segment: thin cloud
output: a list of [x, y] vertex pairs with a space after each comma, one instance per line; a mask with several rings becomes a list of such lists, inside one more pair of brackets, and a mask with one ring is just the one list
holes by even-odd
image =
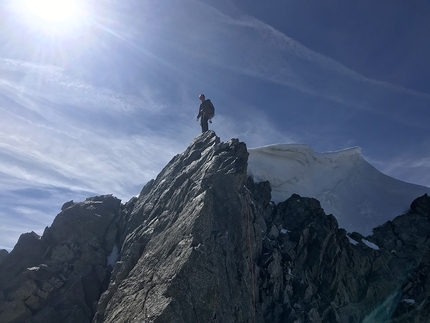
[[11, 211], [21, 215], [23, 220], [27, 223], [34, 223], [39, 225], [37, 226], [44, 228], [46, 223], [52, 220], [52, 217], [45, 212], [36, 210], [34, 208], [30, 208], [25, 206], [18, 206], [11, 209]]
[[[179, 136], [170, 138], [165, 134], [159, 134], [149, 129], [151, 122], [151, 113], [158, 113], [166, 108], [157, 102], [150, 90], [144, 87], [139, 94], [143, 98], [119, 94], [110, 90], [98, 88], [84, 82], [70, 78], [59, 68], [7, 59], [0, 59], [0, 70], [6, 71], [0, 79], [0, 98], [3, 121], [3, 125], [0, 131], [2, 137], [0, 161], [0, 167], [5, 179], [0, 186], [1, 190], [24, 187], [62, 187], [78, 191], [88, 191], [104, 193], [113, 193], [124, 199], [136, 194], [130, 190], [137, 185], [142, 185], [157, 174], [177, 150]], [[146, 111], [147, 117], [140, 123], [133, 122], [138, 112], [141, 116]], [[18, 82], [14, 73], [25, 76], [25, 81]], [[40, 78], [41, 82], [31, 83], [35, 78]], [[120, 125], [112, 124], [118, 120]], [[131, 127], [132, 133], [127, 134]]]
[[382, 161], [378, 159], [368, 156], [365, 157], [371, 164], [378, 168], [381, 172], [390, 176], [407, 182], [414, 183], [428, 187], [430, 187], [430, 156], [423, 156], [422, 152], [416, 153], [408, 152], [410, 153], [399, 152], [398, 155], [391, 159]]
[[[429, 170], [426, 174], [430, 174], [430, 161], [430, 157], [426, 156], [424, 157], [420, 156], [416, 156], [412, 157], [408, 156], [403, 158], [398, 157], [392, 162], [387, 170], [391, 171], [396, 168], [402, 168], [406, 169], [417, 168], [428, 168]], [[430, 175], [428, 176], [430, 179]], [[430, 187], [430, 182], [429, 185]]]
[[[373, 86], [380, 86], [390, 90], [423, 98], [430, 99], [430, 95], [385, 82], [380, 81], [367, 78], [332, 59], [309, 49], [305, 46], [272, 27], [252, 17], [246, 17], [239, 21], [233, 21], [232, 25], [251, 29], [261, 37], [256, 41], [263, 41], [260, 45], [254, 44], [258, 46], [264, 46], [272, 54], [277, 52], [280, 54], [272, 56], [279, 58], [274, 60], [269, 64], [261, 66], [261, 63], [255, 66], [262, 68], [246, 70], [244, 72], [254, 76], [264, 77], [272, 81], [294, 87], [307, 93], [325, 96], [331, 99], [335, 99], [345, 102], [345, 100], [336, 95], [335, 96], [317, 91], [309, 84], [305, 84], [307, 81], [311, 83], [314, 77], [324, 71], [345, 76], [353, 80], [366, 83]], [[293, 65], [287, 61], [290, 60], [303, 60], [313, 65], [313, 68], [318, 68], [312, 74], [308, 74], [306, 79], [294, 71]], [[256, 57], [256, 60], [260, 61], [261, 57]], [[283, 58], [281, 53], [285, 53]]]
[[155, 102], [148, 91], [141, 91], [139, 97], [134, 95], [125, 95], [106, 88], [96, 87], [84, 81], [70, 77], [65, 73], [64, 69], [55, 66], [36, 64], [18, 60], [0, 58], [0, 71], [3, 75], [0, 78], [0, 95], [13, 96], [14, 100], [28, 101], [27, 97], [38, 98], [42, 98], [58, 104], [76, 105], [93, 109], [97, 109], [112, 110], [122, 112], [132, 112], [138, 110], [144, 110], [152, 112], [160, 112], [164, 107]]
[[265, 113], [251, 107], [247, 107], [248, 113], [238, 122], [224, 115], [217, 115], [214, 120], [214, 125], [217, 135], [221, 137], [221, 139], [226, 141], [232, 138], [246, 139], [247, 148], [263, 146], [275, 142], [282, 142], [286, 143], [295, 142], [301, 142], [300, 138], [287, 132], [281, 131], [275, 127], [273, 125]]
[[355, 106], [360, 105], [361, 97], [376, 87], [401, 94], [410, 95], [419, 98], [429, 100], [430, 95], [416, 91], [400, 86], [368, 78], [332, 59], [310, 49], [271, 26], [253, 17], [236, 13], [235, 17], [231, 17], [208, 5], [194, 1], [190, 1], [194, 9], [187, 11], [189, 16], [185, 21], [184, 16], [176, 17], [176, 10], [166, 10], [165, 14], [171, 18], [172, 29], [176, 29], [182, 32], [182, 36], [178, 36], [175, 49], [179, 51], [184, 51], [183, 43], [187, 44], [187, 54], [218, 66], [243, 74], [288, 86], [306, 93]]
[[2, 133], [3, 140], [0, 144], [2, 155], [0, 166], [3, 172], [9, 175], [9, 181], [16, 182], [18, 187], [23, 184], [33, 186], [49, 186], [62, 187], [75, 190], [83, 190], [104, 193], [113, 193], [123, 198], [132, 196], [135, 192], [130, 192], [131, 187], [144, 183], [155, 176], [174, 153], [174, 142], [158, 137], [145, 136], [121, 137], [113, 136], [101, 137], [96, 134], [89, 134], [90, 138], [82, 140], [65, 137], [52, 138], [51, 132], [37, 130], [29, 128], [27, 133], [12, 136]]

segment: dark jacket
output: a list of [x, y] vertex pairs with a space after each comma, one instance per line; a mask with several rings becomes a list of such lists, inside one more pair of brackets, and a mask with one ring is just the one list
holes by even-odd
[[209, 119], [213, 118], [214, 114], [214, 107], [210, 99], [207, 99], [201, 103], [199, 108], [199, 112], [197, 116], [197, 119], [204, 116], [208, 118]]

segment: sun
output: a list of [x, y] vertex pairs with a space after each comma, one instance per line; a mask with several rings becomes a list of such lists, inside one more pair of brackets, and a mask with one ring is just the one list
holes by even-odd
[[33, 13], [47, 21], [55, 22], [59, 22], [67, 20], [71, 18], [75, 14], [76, 8], [76, 0], [26, 0], [26, 4], [28, 9]]
[[21, 26], [32, 32], [48, 37], [57, 38], [76, 37], [88, 27], [92, 24], [91, 14], [92, 10], [90, 5], [88, 5], [88, 1], [82, 0], [12, 0], [11, 8], [16, 17], [17, 28]]

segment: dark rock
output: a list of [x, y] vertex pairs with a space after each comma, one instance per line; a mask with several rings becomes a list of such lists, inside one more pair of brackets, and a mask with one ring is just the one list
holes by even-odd
[[426, 194], [418, 198], [411, 203], [410, 212], [410, 213], [423, 215], [429, 217], [430, 217], [429, 208], [430, 210], [430, 197]]
[[[429, 206], [426, 199], [420, 198], [413, 203], [410, 212], [374, 230], [374, 235], [366, 238], [357, 233], [349, 234], [352, 241], [357, 241], [355, 245], [348, 241], [345, 230], [338, 229], [336, 220], [330, 215], [325, 215], [316, 200], [293, 195], [290, 199], [278, 205], [271, 226], [288, 228], [287, 233], [276, 238], [277, 245], [272, 243], [274, 256], [279, 250], [282, 256], [279, 266], [274, 262], [274, 266], [283, 268], [283, 282], [278, 271], [270, 271], [266, 268], [271, 256], [267, 247], [263, 248], [264, 253], [259, 263], [261, 276], [260, 280], [261, 308], [265, 322], [297, 320], [304, 322], [406, 322], [413, 318], [418, 322], [426, 322], [428, 313], [423, 308], [429, 308], [429, 281], [428, 277], [430, 240], [427, 235], [430, 231], [428, 216]], [[399, 289], [409, 278], [409, 284], [403, 290]], [[263, 246], [269, 245], [268, 241], [263, 241]], [[282, 313], [278, 309], [280, 304], [283, 309]], [[278, 287], [281, 281], [283, 286]], [[393, 321], [388, 321], [391, 316]]]
[[269, 204], [271, 200], [271, 187], [270, 182], [266, 181], [255, 183], [254, 182], [252, 178], [253, 177], [248, 177], [247, 182], [247, 187], [250, 191], [252, 195], [254, 200], [258, 202], [263, 208], [266, 208]]
[[18, 323], [23, 322], [30, 318], [31, 318], [32, 314], [29, 308], [27, 308], [21, 300], [13, 300], [15, 301], [7, 302], [3, 303], [0, 307], [0, 322], [5, 322]]
[[61, 208], [62, 212], [63, 211], [72, 206], [75, 204], [73, 200], [70, 201], [65, 203], [64, 203], [62, 207]]
[[0, 252], [0, 265], [1, 265], [3, 261], [9, 254], [9, 252], [7, 250], [3, 249], [1, 249]]
[[[21, 236], [16, 246], [0, 266], [0, 289], [3, 293], [3, 298], [0, 302], [0, 323], [16, 322], [73, 322], [91, 322], [94, 312], [94, 306], [103, 291], [100, 279], [103, 270], [107, 273], [107, 258], [113, 245], [105, 239], [112, 240], [112, 231], [116, 232], [116, 227], [111, 225], [120, 208], [120, 200], [108, 195], [88, 199], [81, 203], [74, 203], [65, 208], [55, 219], [51, 227], [47, 228], [42, 237], [32, 232]], [[104, 247], [110, 245], [110, 250]]]

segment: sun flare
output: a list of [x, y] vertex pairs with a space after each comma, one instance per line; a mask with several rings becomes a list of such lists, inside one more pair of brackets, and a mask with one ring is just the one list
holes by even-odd
[[29, 10], [38, 16], [48, 21], [53, 21], [51, 22], [60, 21], [64, 21], [70, 18], [74, 15], [76, 8], [76, 4], [75, 0], [26, 0], [27, 5]]
[[17, 14], [16, 23], [34, 32], [54, 38], [76, 37], [91, 24], [91, 7], [83, 0], [13, 0], [13, 12]]

